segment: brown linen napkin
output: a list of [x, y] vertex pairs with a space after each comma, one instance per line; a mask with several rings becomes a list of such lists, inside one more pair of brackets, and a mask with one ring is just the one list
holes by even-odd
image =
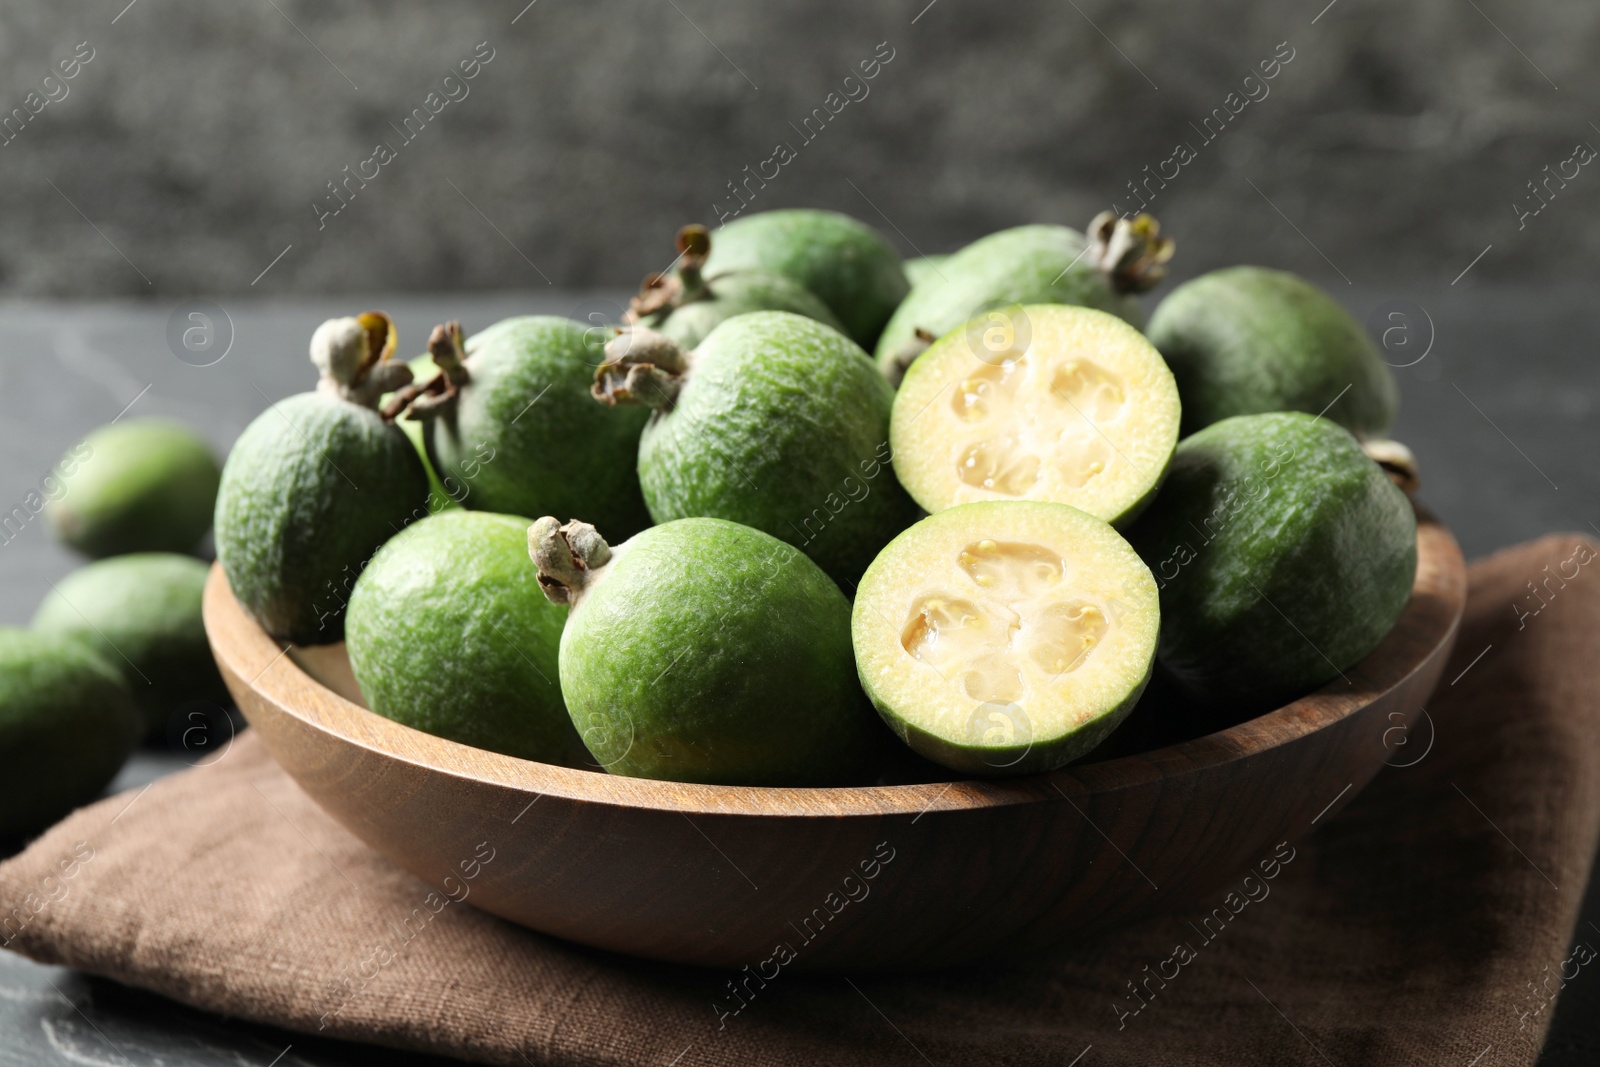
[[291, 1028], [496, 1063], [609, 1065], [1016, 1064], [1532, 1064], [1561, 986], [1593, 959], [1600, 932], [1572, 932], [1600, 824], [1600, 544], [1561, 535], [1501, 553], [1472, 567], [1468, 619], [1425, 724], [1393, 738], [1393, 765], [1340, 815], [1275, 857], [1280, 863], [1213, 940], [1203, 920], [1235, 884], [1190, 909], [1156, 917], [1031, 965], [895, 977], [779, 976], [732, 1015], [727, 973], [642, 963], [557, 941], [476, 912], [461, 897], [393, 868], [319, 811], [247, 733], [213, 764], [78, 811], [0, 869], [0, 941], [33, 958], [119, 979], [204, 1008]]

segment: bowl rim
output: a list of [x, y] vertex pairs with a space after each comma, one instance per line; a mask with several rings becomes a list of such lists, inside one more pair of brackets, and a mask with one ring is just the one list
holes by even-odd
[[342, 743], [452, 777], [500, 786], [531, 797], [530, 805], [546, 795], [575, 802], [693, 814], [777, 817], [923, 815], [930, 811], [969, 810], [1068, 798], [1196, 773], [1302, 739], [1351, 716], [1425, 666], [1455, 635], [1466, 603], [1465, 563], [1449, 529], [1418, 509], [1418, 570], [1403, 617], [1370, 655], [1322, 688], [1255, 718], [1198, 738], [1102, 761], [1073, 764], [1055, 771], [1020, 777], [844, 787], [769, 787], [699, 784], [629, 777], [535, 762], [480, 749], [415, 730], [363, 708], [312, 678], [291, 658], [292, 645], [276, 642], [247, 614], [232, 593], [220, 563], [213, 564], [204, 592], [204, 621], [218, 666], [246, 716], [287, 716]]

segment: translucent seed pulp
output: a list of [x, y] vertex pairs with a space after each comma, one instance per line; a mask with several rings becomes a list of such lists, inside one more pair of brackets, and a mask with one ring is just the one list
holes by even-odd
[[970, 583], [960, 591], [938, 590], [923, 593], [910, 602], [900, 641], [907, 654], [931, 667], [975, 701], [1006, 703], [1022, 699], [1029, 689], [1044, 685], [1081, 667], [1103, 639], [1112, 623], [1097, 605], [1074, 593], [1062, 555], [1043, 545], [983, 539], [966, 545], [956, 556], [957, 567]]
[[[1052, 367], [1043, 361], [1031, 359], [1027, 350], [1012, 351], [1005, 362], [981, 365], [956, 386], [950, 407], [959, 427], [971, 427], [979, 433], [962, 435], [956, 451], [956, 475], [963, 484], [1009, 497], [1023, 497], [1034, 487], [1047, 463], [1055, 468], [1063, 484], [1079, 490], [1107, 469], [1116, 454], [1102, 428], [1120, 418], [1127, 406], [1127, 390], [1122, 378], [1092, 360], [1074, 356]], [[1033, 380], [1048, 374], [1048, 382]]]

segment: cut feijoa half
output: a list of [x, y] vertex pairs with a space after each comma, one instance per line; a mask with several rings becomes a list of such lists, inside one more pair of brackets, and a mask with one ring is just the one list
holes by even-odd
[[1057, 768], [1094, 749], [1130, 712], [1150, 677], [1159, 631], [1158, 591], [1151, 573], [1127, 542], [1109, 525], [1073, 507], [1047, 502], [999, 501], [968, 504], [933, 514], [901, 534], [878, 556], [861, 581], [852, 616], [852, 634], [861, 684], [890, 728], [919, 754], [957, 772], [980, 775], [1036, 773]]
[[940, 340], [912, 365], [894, 401], [890, 434], [896, 473], [912, 497], [928, 512], [982, 500], [1034, 500], [1068, 504], [1117, 525], [1132, 518], [1153, 495], [1163, 477], [1178, 438], [1180, 406], [1176, 383], [1159, 353], [1136, 329], [1104, 311], [1060, 305], [1032, 305], [988, 311]]

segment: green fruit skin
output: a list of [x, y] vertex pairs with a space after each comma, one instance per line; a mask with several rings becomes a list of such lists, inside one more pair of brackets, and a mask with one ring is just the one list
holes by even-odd
[[41, 604], [30, 625], [37, 631], [76, 638], [87, 644], [121, 674], [143, 716], [146, 736], [161, 733], [185, 704], [201, 700], [224, 706], [231, 701], [211, 652], [202, 617], [202, 598], [208, 567], [192, 557], [165, 553], [141, 553], [112, 558], [85, 566], [62, 580]]
[[738, 315], [761, 310], [785, 311], [806, 316], [844, 333], [844, 328], [832, 311], [810, 291], [786, 276], [758, 270], [740, 270], [706, 279], [712, 294], [711, 298], [685, 304], [656, 322], [645, 323], [685, 348], [693, 348], [720, 323]]
[[1089, 307], [1108, 312], [1139, 328], [1144, 319], [1134, 298], [1116, 293], [1103, 275], [1085, 262], [1083, 234], [1066, 227], [1051, 225], [1025, 225], [989, 235], [944, 258], [937, 268], [923, 277], [896, 310], [877, 343], [874, 360], [887, 372], [919, 328], [940, 338], [985, 311], [1010, 305], [1061, 304]]
[[570, 715], [595, 760], [615, 774], [671, 780], [744, 785], [824, 785], [863, 781], [876, 757], [881, 731], [855, 679], [848, 604], [836, 585], [799, 551], [761, 532], [716, 518], [674, 521], [645, 531], [626, 544], [573, 610], [560, 642], [560, 678]]
[[761, 269], [790, 277], [820, 298], [844, 325], [844, 332], [864, 348], [870, 348], [909, 288], [899, 255], [878, 231], [855, 219], [839, 213], [808, 209], [789, 209], [749, 214], [715, 229], [705, 270], [707, 275], [741, 269]]
[[584, 752], [561, 697], [558, 654], [567, 612], [544, 597], [527, 551], [528, 518], [456, 509], [416, 522], [385, 544], [359, 578], [351, 598], [346, 631], [350, 663], [370, 710], [407, 726], [474, 747], [546, 763], [576, 763]]
[[1390, 630], [1408, 603], [1417, 565], [1415, 515], [1406, 497], [1343, 428], [1300, 412], [1229, 417], [1181, 441], [1161, 494], [1127, 535], [1161, 584], [1162, 633], [1158, 660], [1191, 697], [1210, 708], [1227, 704], [1249, 712], [1264, 711], [1316, 689], [1367, 656]]
[[1008, 747], [996, 746], [981, 749], [955, 744], [895, 715], [888, 705], [872, 697], [874, 705], [889, 728], [918, 755], [957, 773], [979, 777], [1017, 776], [1042, 773], [1058, 769], [1092, 752], [1125, 720], [1137, 704], [1153, 674], [1153, 658], [1141, 679], [1125, 699], [1076, 731], [1046, 742], [1035, 741]]
[[87, 646], [69, 637], [10, 628], [0, 630], [0, 838], [36, 830], [98, 794], [112, 780], [137, 743], [144, 722], [119, 674]]
[[220, 478], [218, 464], [206, 442], [182, 425], [161, 418], [112, 423], [93, 432], [58, 465], [58, 470], [77, 468], [65, 478], [65, 494], [46, 505], [46, 514], [61, 540], [92, 559], [144, 551], [193, 552], [210, 527]]
[[468, 340], [466, 366], [471, 377], [454, 405], [426, 421], [427, 450], [441, 478], [462, 485], [465, 494], [456, 496], [465, 508], [506, 514], [555, 515], [564, 520], [580, 516], [619, 541], [650, 523], [633, 466], [639, 437], [649, 412], [635, 408], [608, 410], [589, 394], [609, 333], [559, 317], [533, 316], [502, 320]]
[[429, 514], [427, 477], [406, 435], [371, 409], [322, 393], [304, 393], [279, 401], [250, 424], [236, 443], [224, 467], [215, 520], [216, 553], [239, 604], [274, 638], [304, 645], [333, 643], [343, 639], [345, 606], [361, 570], [377, 549], [408, 523]]
[[1361, 326], [1327, 293], [1293, 274], [1244, 265], [1212, 272], [1179, 285], [1160, 303], [1150, 321], [1148, 336], [1162, 353], [1177, 380], [1183, 407], [1183, 431], [1186, 435], [1229, 416], [1279, 411], [1318, 413], [1359, 435], [1386, 436], [1395, 421], [1399, 399], [1395, 379]]
[[944, 263], [950, 258], [947, 254], [922, 256], [903, 261], [903, 269], [909, 284], [913, 288], [925, 278], [938, 275]]
[[894, 392], [853, 341], [816, 321], [784, 312], [757, 312], [726, 321], [702, 342], [673, 408], [652, 418], [639, 442], [638, 469], [650, 512], [657, 522], [699, 516], [727, 519], [764, 531], [801, 549], [849, 591], [882, 546], [920, 514], [893, 474], [887, 428]]

